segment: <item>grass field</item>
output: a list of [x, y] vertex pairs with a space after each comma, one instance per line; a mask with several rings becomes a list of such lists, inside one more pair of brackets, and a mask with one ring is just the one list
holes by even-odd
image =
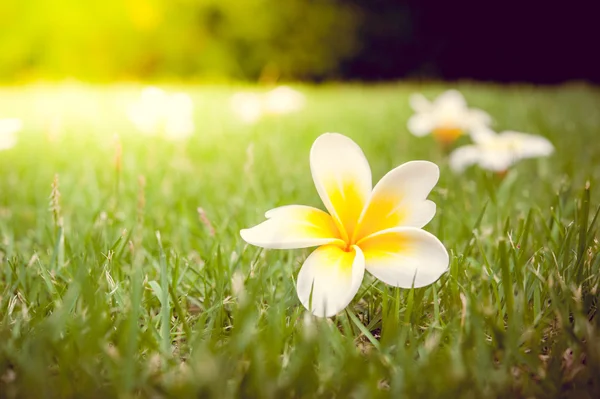
[[[328, 86], [299, 88], [307, 95], [307, 108], [294, 115], [267, 118], [252, 126], [238, 122], [228, 107], [233, 88], [182, 86], [195, 100], [197, 132], [186, 144], [139, 135], [125, 117], [124, 107], [139, 94], [140, 86], [29, 86], [0, 88], [0, 117], [21, 117], [26, 125], [15, 148], [0, 153], [0, 398], [33, 397], [262, 397], [266, 398], [305, 397], [600, 397], [600, 317], [597, 313], [600, 267], [597, 214], [600, 173], [600, 90], [582, 85], [550, 87], [457, 84], [471, 105], [487, 110], [495, 118], [495, 127], [540, 134], [552, 140], [557, 152], [548, 159], [522, 161], [503, 178], [473, 167], [461, 176], [449, 171], [446, 155], [430, 137], [418, 138], [407, 133], [408, 95], [417, 90], [431, 97], [448, 88], [443, 85]], [[332, 320], [308, 316], [295, 294], [295, 276], [310, 250], [265, 250], [245, 244], [238, 231], [263, 221], [265, 211], [284, 204], [304, 204], [322, 207], [310, 174], [308, 159], [311, 143], [323, 132], [341, 132], [359, 143], [369, 160], [376, 181], [391, 168], [409, 160], [424, 159], [439, 164], [442, 178], [430, 196], [439, 210], [426, 229], [439, 237], [451, 253], [451, 269], [430, 287], [411, 290], [394, 289], [367, 276], [352, 305]], [[122, 150], [121, 166], [114, 160], [119, 151], [113, 134], [119, 133]]]

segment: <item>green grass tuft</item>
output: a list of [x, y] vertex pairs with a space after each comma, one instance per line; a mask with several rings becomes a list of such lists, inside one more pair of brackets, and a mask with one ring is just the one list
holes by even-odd
[[[16, 148], [0, 153], [0, 398], [33, 397], [266, 397], [600, 397], [600, 318], [597, 313], [600, 278], [597, 183], [600, 179], [600, 91], [579, 85], [552, 88], [459, 84], [469, 103], [492, 114], [497, 130], [511, 129], [544, 135], [554, 143], [557, 152], [548, 159], [522, 161], [504, 179], [474, 168], [459, 176], [449, 170], [446, 156], [429, 137], [420, 139], [407, 133], [408, 95], [415, 90], [432, 96], [446, 88], [441, 85], [305, 86], [307, 109], [293, 116], [267, 118], [254, 126], [241, 125], [228, 110], [232, 88], [188, 86], [197, 106], [197, 133], [186, 145], [138, 135], [125, 118], [122, 108], [138, 94], [139, 87], [31, 86], [0, 89], [0, 116], [22, 117], [26, 125]], [[367, 277], [349, 309], [328, 321], [307, 315], [295, 295], [295, 276], [309, 251], [263, 250], [244, 244], [238, 231], [262, 221], [265, 210], [293, 203], [322, 207], [312, 182], [308, 162], [309, 148], [316, 137], [327, 130], [344, 133], [361, 145], [371, 164], [375, 181], [392, 168], [408, 160], [428, 159], [441, 165], [441, 179], [431, 196], [439, 210], [427, 229], [441, 238], [451, 254], [450, 270], [433, 286], [411, 290], [394, 289]], [[116, 165], [114, 133], [119, 133], [122, 150], [121, 167]]]

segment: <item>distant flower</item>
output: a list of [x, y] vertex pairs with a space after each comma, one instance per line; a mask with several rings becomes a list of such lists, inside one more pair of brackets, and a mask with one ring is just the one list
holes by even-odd
[[162, 135], [169, 139], [184, 139], [190, 137], [194, 131], [193, 108], [194, 108], [192, 99], [186, 93], [176, 93], [170, 94], [156, 87], [147, 87], [142, 92], [139, 100], [129, 107], [128, 114], [129, 118], [136, 127], [142, 132], [151, 135]]
[[554, 151], [553, 145], [545, 138], [540, 136], [512, 131], [508, 131], [498, 134], [488, 129], [481, 129], [472, 133], [473, 145], [466, 145], [455, 150], [450, 156], [450, 166], [455, 171], [460, 172], [470, 165], [476, 164], [485, 169], [497, 172], [505, 172], [511, 166], [522, 159], [530, 158], [545, 157], [551, 155]]
[[439, 179], [439, 169], [435, 164], [425, 161], [408, 162], [387, 173], [373, 189], [369, 164], [359, 146], [349, 138], [337, 133], [326, 133], [315, 140], [310, 153], [310, 163], [313, 179], [320, 197], [329, 213], [309, 206], [291, 205], [273, 209], [265, 213], [266, 221], [252, 228], [241, 230], [241, 236], [248, 243], [265, 248], [278, 249], [289, 249], [319, 246], [304, 262], [297, 279], [297, 293], [302, 304], [314, 314], [323, 317], [333, 316], [345, 308], [357, 293], [363, 279], [365, 269], [382, 281], [396, 287], [422, 287], [433, 283], [447, 270], [449, 259], [446, 249], [436, 237], [421, 229], [434, 217], [436, 205], [426, 198]]
[[408, 128], [411, 133], [419, 137], [431, 134], [439, 141], [445, 144], [451, 143], [462, 135], [487, 126], [491, 123], [491, 119], [489, 115], [483, 111], [478, 109], [468, 108], [465, 99], [459, 91], [453, 90], [449, 90], [439, 96], [432, 102], [428, 101], [422, 94], [413, 94], [410, 99], [410, 103], [415, 113], [408, 121]]
[[263, 113], [262, 98], [260, 94], [256, 93], [237, 92], [231, 99], [231, 107], [234, 112], [244, 123], [251, 124], [255, 123], [262, 117]]
[[278, 114], [276, 115], [292, 113], [298, 111], [304, 107], [305, 101], [305, 96], [300, 92], [286, 86], [280, 86], [266, 93], [264, 100], [264, 109], [267, 114]]
[[165, 136], [174, 139], [186, 138], [192, 135], [195, 127], [193, 117], [194, 105], [190, 96], [184, 93], [175, 93], [170, 95], [169, 100], [166, 105], [165, 110]]
[[57, 142], [60, 138], [64, 131], [64, 125], [62, 116], [57, 113], [48, 118], [45, 133], [46, 131], [46, 136], [49, 142]]
[[280, 86], [265, 93], [243, 92], [239, 92], [233, 95], [231, 99], [231, 106], [233, 111], [243, 122], [251, 124], [255, 123], [266, 115], [283, 115], [299, 111], [305, 106], [305, 97], [302, 93], [287, 86]]
[[8, 118], [6, 119], [0, 119], [0, 150], [6, 150], [11, 148], [15, 146], [17, 141], [16, 133], [18, 133], [22, 128], [22, 122], [20, 119], [12, 118]]

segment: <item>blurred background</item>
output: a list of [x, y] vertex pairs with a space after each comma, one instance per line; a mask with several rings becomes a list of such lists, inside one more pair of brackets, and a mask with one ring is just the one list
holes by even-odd
[[251, 82], [344, 80], [367, 81], [410, 79], [468, 79], [505, 82], [558, 83], [575, 79], [600, 83], [600, 63], [597, 51], [596, 13], [584, 2], [572, 1], [567, 8], [563, 3], [502, 1], [493, 3], [478, 1], [387, 0], [109, 0], [101, 2], [73, 0], [1, 0], [0, 5], [0, 83], [7, 84], [41, 80], [75, 79], [94, 82], [142, 80], [210, 81], [247, 81]]

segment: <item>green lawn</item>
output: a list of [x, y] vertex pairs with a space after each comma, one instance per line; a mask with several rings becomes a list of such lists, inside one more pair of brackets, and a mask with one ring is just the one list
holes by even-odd
[[[20, 117], [26, 122], [16, 147], [0, 153], [0, 397], [266, 397], [555, 397], [561, 394], [589, 398], [600, 396], [600, 317], [597, 313], [600, 272], [597, 213], [600, 176], [600, 90], [582, 85], [547, 87], [456, 84], [471, 105], [489, 111], [498, 130], [510, 129], [545, 135], [557, 149], [552, 158], [522, 161], [504, 178], [472, 167], [463, 176], [451, 173], [446, 156], [431, 137], [417, 138], [407, 133], [408, 95], [417, 90], [431, 97], [451, 86], [413, 85], [299, 87], [307, 96], [306, 109], [294, 115], [267, 118], [252, 127], [238, 122], [228, 108], [232, 87], [179, 86], [193, 96], [196, 106], [196, 135], [185, 144], [138, 135], [124, 115], [124, 106], [138, 95], [140, 86], [89, 86], [65, 85], [0, 88], [0, 117]], [[328, 320], [307, 316], [295, 293], [295, 276], [310, 250], [263, 250], [243, 243], [238, 230], [263, 222], [265, 210], [289, 203], [322, 207], [312, 181], [308, 162], [311, 143], [323, 132], [341, 132], [359, 143], [370, 161], [374, 182], [398, 164], [415, 159], [431, 160], [441, 166], [441, 179], [429, 198], [437, 202], [438, 212], [426, 229], [440, 237], [451, 255], [450, 270], [433, 286], [411, 290], [393, 289], [367, 275], [348, 311]], [[121, 172], [115, 166], [115, 133], [119, 133], [123, 147]], [[200, 206], [213, 227], [208, 227], [199, 216]], [[55, 175], [59, 185], [51, 199]]]

